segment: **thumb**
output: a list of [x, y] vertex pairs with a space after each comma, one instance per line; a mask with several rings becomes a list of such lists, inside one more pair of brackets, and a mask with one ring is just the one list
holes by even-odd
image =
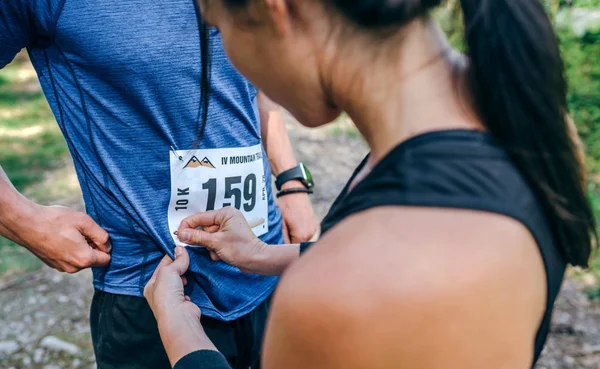
[[99, 250], [108, 253], [111, 251], [111, 246], [108, 232], [107, 232], [102, 228], [89, 216], [85, 215], [83, 219], [77, 224], [77, 228], [83, 236], [91, 242]]
[[214, 245], [215, 241], [215, 234], [207, 232], [202, 230], [190, 229], [185, 229], [177, 234], [178, 239], [182, 242], [193, 245], [205, 246], [210, 248]]
[[104, 267], [109, 265], [111, 259], [110, 254], [104, 252], [96, 249], [92, 249], [92, 262], [90, 266], [93, 267]]
[[187, 270], [189, 266], [190, 258], [189, 260], [189, 255], [187, 251], [184, 247], [178, 246], [175, 249], [175, 260], [170, 264], [163, 268], [173, 270], [177, 272], [180, 276], [184, 274]]

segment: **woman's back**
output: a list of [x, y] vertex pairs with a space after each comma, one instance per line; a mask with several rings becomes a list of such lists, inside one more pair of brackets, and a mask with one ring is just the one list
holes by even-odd
[[[313, 314], [328, 318], [324, 322], [313, 316], [313, 324], [302, 324], [300, 337], [313, 337], [300, 347], [318, 348], [319, 337], [326, 341], [335, 340], [338, 349], [327, 348], [317, 357], [331, 359], [330, 367], [335, 368], [337, 359], [348, 362], [348, 356], [356, 356], [352, 361], [372, 365], [371, 360], [387, 360], [397, 368], [400, 357], [413, 367], [435, 368], [449, 362], [463, 363], [467, 355], [475, 368], [494, 361], [499, 367], [526, 368], [539, 356], [548, 331], [553, 303], [559, 290], [566, 264], [557, 247], [546, 217], [530, 186], [502, 149], [484, 132], [455, 130], [432, 132], [412, 138], [395, 148], [374, 167], [371, 172], [350, 191], [344, 190], [323, 222], [324, 238], [290, 273], [281, 289], [288, 309], [300, 308], [298, 320]], [[265, 343], [267, 355], [280, 348], [273, 338]]]

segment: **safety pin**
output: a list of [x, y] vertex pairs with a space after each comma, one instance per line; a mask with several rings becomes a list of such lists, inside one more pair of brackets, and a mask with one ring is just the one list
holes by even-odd
[[177, 154], [177, 153], [176, 149], [172, 146], [170, 146], [170, 147], [172, 151], [175, 155], [180, 161], [183, 161], [183, 157]]

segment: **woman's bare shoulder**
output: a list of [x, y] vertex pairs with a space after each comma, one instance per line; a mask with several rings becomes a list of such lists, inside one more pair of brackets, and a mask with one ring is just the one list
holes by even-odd
[[[334, 228], [297, 263], [283, 277], [276, 296], [270, 329], [296, 337], [302, 342], [298, 346], [330, 360], [328, 368], [349, 367], [345, 357], [371, 368], [385, 368], [385, 362], [431, 362], [428, 367], [434, 368], [438, 360], [464, 360], [462, 368], [477, 367], [498, 355], [514, 365], [530, 360], [531, 342], [543, 311], [545, 300], [545, 282], [542, 262], [532, 237], [520, 223], [504, 217], [459, 210], [377, 208], [352, 216]], [[380, 365], [373, 362], [374, 358], [383, 358]], [[427, 352], [437, 353], [422, 357]]]

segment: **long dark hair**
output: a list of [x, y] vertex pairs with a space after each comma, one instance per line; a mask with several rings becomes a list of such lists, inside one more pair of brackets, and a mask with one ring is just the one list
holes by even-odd
[[576, 145], [571, 136], [567, 121], [566, 85], [563, 65], [556, 35], [541, 3], [537, 0], [530, 1], [516, 0], [461, 0], [464, 15], [465, 35], [470, 57], [469, 83], [478, 112], [488, 129], [505, 147], [512, 159], [537, 194], [552, 227], [563, 255], [570, 264], [582, 266], [588, 266], [593, 237], [597, 239], [596, 223], [590, 202], [581, 182], [583, 167], [578, 158]]
[[[572, 265], [587, 266], [592, 246], [592, 239], [597, 239], [595, 218], [581, 179], [584, 175], [583, 166], [578, 159], [576, 146], [570, 134], [567, 123], [566, 84], [557, 38], [540, 0], [461, 0], [469, 60], [467, 82], [476, 111], [488, 130], [505, 148], [538, 197], [548, 218], [564, 258]], [[441, 0], [406, 0], [400, 1], [378, 0], [333, 0], [329, 5], [358, 26], [373, 30], [403, 25], [418, 17], [424, 16], [433, 8], [440, 5]], [[230, 5], [241, 6], [249, 0], [224, 0]]]

